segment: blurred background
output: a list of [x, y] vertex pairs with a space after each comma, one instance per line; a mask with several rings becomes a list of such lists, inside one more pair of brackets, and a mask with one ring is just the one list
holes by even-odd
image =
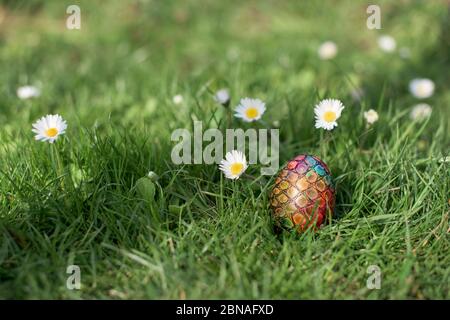
[[[1, 84], [0, 121], [6, 125], [17, 113], [16, 88], [31, 83], [42, 88], [42, 97], [38, 103], [49, 111], [64, 106], [66, 112], [74, 112], [83, 119], [85, 125], [96, 120], [94, 115], [111, 114], [112, 118], [130, 122], [136, 119], [168, 119], [165, 108], [173, 108], [172, 97], [177, 94], [186, 95], [188, 108], [193, 97], [201, 99], [208, 93], [206, 89], [229, 87], [235, 100], [242, 95], [253, 95], [265, 99], [270, 98], [280, 102], [288, 94], [299, 108], [310, 101], [311, 91], [323, 96], [326, 91], [333, 91], [343, 100], [351, 99], [361, 88], [365, 94], [365, 104], [376, 106], [380, 103], [380, 95], [396, 104], [396, 108], [409, 108], [415, 101], [408, 93], [408, 81], [419, 76], [433, 79], [439, 99], [438, 108], [448, 106], [450, 95], [448, 90], [450, 39], [449, 33], [448, 0], [419, 1], [415, 0], [378, 1], [381, 11], [381, 30], [369, 30], [366, 26], [368, 1], [213, 1], [209, 0], [199, 1], [79, 1], [75, 3], [63, 1], [14, 0], [1, 0], [0, 5]], [[66, 8], [71, 4], [77, 4], [81, 9], [81, 30], [67, 30], [66, 25]], [[329, 40], [338, 45], [338, 54], [333, 61], [324, 63], [317, 56], [318, 45]], [[386, 34], [392, 36], [397, 42], [396, 50], [390, 54], [380, 50], [377, 42], [378, 36]], [[273, 119], [282, 120], [280, 110], [272, 108]], [[30, 115], [34, 120], [43, 110], [36, 107]]]

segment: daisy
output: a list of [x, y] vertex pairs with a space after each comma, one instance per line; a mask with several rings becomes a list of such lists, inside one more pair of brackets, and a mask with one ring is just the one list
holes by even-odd
[[240, 100], [240, 104], [236, 108], [235, 112], [235, 117], [242, 118], [244, 121], [249, 122], [255, 121], [260, 119], [266, 110], [264, 102], [258, 99], [244, 98]]
[[247, 164], [245, 155], [241, 151], [232, 150], [226, 154], [225, 159], [221, 160], [219, 168], [225, 174], [226, 178], [231, 179], [237, 179], [244, 173], [247, 168]]
[[178, 94], [174, 96], [173, 99], [172, 98], [174, 104], [179, 105], [183, 102], [183, 96], [179, 94]]
[[409, 89], [412, 95], [417, 98], [422, 99], [431, 97], [433, 94], [435, 86], [433, 81], [429, 79], [423, 78], [416, 78], [418, 79], [413, 79], [409, 84]]
[[316, 122], [315, 125], [316, 128], [322, 128], [327, 130], [331, 130], [337, 126], [337, 120], [341, 115], [341, 113], [344, 107], [341, 101], [334, 99], [326, 99], [321, 101], [316, 105], [314, 110]]
[[327, 41], [320, 45], [320, 46], [318, 50], [318, 54], [320, 58], [320, 59], [325, 60], [331, 59], [335, 57], [337, 54], [338, 49], [336, 44], [334, 42], [330, 41]]
[[40, 91], [37, 87], [31, 86], [22, 86], [17, 89], [17, 95], [20, 99], [24, 100], [40, 96]]
[[36, 134], [35, 137], [36, 140], [44, 141], [48, 141], [49, 143], [53, 143], [58, 137], [60, 135], [64, 134], [67, 127], [66, 121], [59, 115], [48, 115], [43, 117], [34, 123], [32, 131]]
[[215, 95], [215, 100], [220, 103], [220, 104], [225, 105], [229, 102], [230, 98], [230, 95], [228, 90], [226, 89], [221, 89], [217, 91]]
[[416, 121], [420, 121], [425, 119], [429, 117], [431, 115], [432, 111], [432, 110], [431, 106], [425, 103], [422, 103], [415, 105], [411, 111], [410, 116], [411, 119]]
[[378, 113], [375, 110], [371, 109], [365, 112], [364, 113], [364, 117], [367, 123], [370, 125], [378, 121], [379, 117]]
[[386, 35], [385, 35], [378, 37], [378, 44], [381, 49], [386, 52], [393, 52], [396, 48], [396, 42], [394, 38], [390, 36]]

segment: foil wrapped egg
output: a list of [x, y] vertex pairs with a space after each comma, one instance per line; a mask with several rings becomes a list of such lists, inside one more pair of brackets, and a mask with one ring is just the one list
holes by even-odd
[[269, 199], [273, 217], [275, 221], [275, 225], [283, 229], [294, 230], [302, 232], [309, 228], [317, 229], [327, 218], [333, 215], [335, 204], [335, 189], [330, 172], [326, 164], [317, 157], [310, 155], [306, 155], [302, 154], [289, 161], [276, 178], [274, 186], [270, 194]]

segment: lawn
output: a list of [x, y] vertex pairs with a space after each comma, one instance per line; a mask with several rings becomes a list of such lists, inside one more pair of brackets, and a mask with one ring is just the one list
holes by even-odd
[[[162, 1], [76, 1], [81, 10], [81, 30], [66, 29], [66, 1], [2, 1], [0, 10], [0, 299], [450, 299], [450, 160], [444, 158], [450, 155], [450, 25], [448, 1], [380, 1], [382, 30], [369, 30], [366, 25], [368, 1], [214, 1], [210, 0]], [[268, 197], [277, 176], [260, 175], [260, 165], [251, 165], [239, 180], [227, 180], [216, 164], [174, 164], [171, 158], [172, 147], [171, 134], [177, 127], [193, 130], [193, 120], [203, 121], [203, 129], [212, 128], [280, 128], [280, 168], [299, 153], [315, 154], [328, 164], [336, 186], [336, 206], [334, 218], [317, 231], [275, 233]], [[328, 131], [314, 127], [314, 106], [323, 98], [340, 99], [345, 107], [335, 129]], [[69, 128], [52, 144], [35, 140], [31, 125], [46, 114], [61, 114]], [[243, 97], [259, 98], [267, 104], [261, 121], [247, 123], [231, 115]], [[408, 88], [411, 79], [428, 78], [435, 83], [434, 95], [423, 100], [413, 96]], [[335, 59], [321, 60], [316, 52], [323, 41], [334, 41], [339, 49]], [[80, 267], [81, 289], [71, 290], [66, 286], [70, 264]], [[430, 117], [412, 120], [411, 110], [418, 103], [427, 103], [433, 108]], [[17, 88], [29, 84], [40, 88], [40, 96], [23, 100], [16, 95]], [[368, 266], [378, 266], [382, 281], [379, 289], [368, 288]], [[384, 34], [396, 39], [396, 49], [392, 52], [381, 51], [377, 40]], [[215, 101], [214, 92], [227, 87], [232, 98], [228, 109]], [[363, 113], [374, 108], [380, 117], [373, 125], [367, 124]], [[156, 188], [142, 193], [140, 182]], [[159, 176], [150, 183], [149, 170]]]

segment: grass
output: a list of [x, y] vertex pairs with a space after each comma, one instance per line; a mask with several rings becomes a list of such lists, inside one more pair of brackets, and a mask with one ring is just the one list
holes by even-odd
[[[331, 2], [211, 1], [109, 1], [102, 5], [81, 0], [82, 30], [65, 30], [65, 4], [59, 1], [2, 1], [0, 8], [0, 264], [0, 298], [198, 299], [285, 299], [450, 299], [449, 238], [450, 183], [449, 164], [437, 161], [448, 154], [450, 145], [449, 70], [448, 4], [444, 1], [381, 2], [383, 30], [366, 29], [366, 2], [340, 1], [338, 6]], [[177, 128], [192, 128], [192, 119], [203, 120], [203, 126], [225, 129], [228, 111], [213, 101], [211, 93], [222, 87], [230, 87], [232, 107], [244, 96], [260, 97], [269, 107], [258, 128], [273, 127], [274, 120], [280, 122], [280, 158], [282, 164], [299, 153], [315, 153], [329, 165], [337, 186], [337, 205], [335, 219], [317, 232], [299, 235], [274, 233], [268, 205], [268, 193], [275, 177], [265, 176], [255, 179], [225, 180], [215, 165], [174, 165], [170, 159], [172, 131]], [[436, 83], [435, 96], [425, 101], [434, 107], [431, 117], [421, 123], [409, 120], [410, 109], [417, 101], [408, 93], [408, 83], [414, 77], [428, 77]], [[314, 129], [313, 106], [320, 98], [339, 97], [346, 106], [337, 128], [326, 136]], [[60, 113], [68, 122], [68, 132], [53, 145], [34, 141], [30, 124], [47, 113]], [[376, 38], [385, 33], [395, 36], [398, 46], [411, 49], [409, 60], [379, 51]], [[136, 191], [136, 182], [151, 170], [160, 175], [154, 199], [145, 199]], [[315, 53], [319, 44], [330, 38], [339, 45], [339, 54], [333, 61], [320, 61]], [[82, 290], [66, 289], [66, 267], [72, 264], [80, 265]], [[41, 97], [23, 102], [15, 94], [18, 85], [34, 84], [43, 88]], [[381, 290], [369, 290], [366, 286], [369, 265], [379, 265], [382, 275]], [[376, 108], [381, 120], [367, 129], [362, 114], [368, 108]], [[351, 91], [358, 86], [366, 91], [362, 101], [352, 100]], [[177, 93], [184, 96], [183, 106], [175, 107], [171, 98]], [[230, 127], [249, 127], [236, 118]], [[259, 176], [258, 165], [248, 169], [251, 176]]]

